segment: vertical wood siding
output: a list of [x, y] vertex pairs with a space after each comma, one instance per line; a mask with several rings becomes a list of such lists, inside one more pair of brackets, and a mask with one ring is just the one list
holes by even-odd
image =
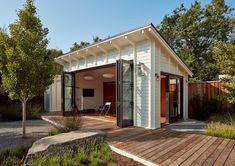
[[[196, 110], [193, 110], [192, 106], [190, 101], [196, 96], [200, 96], [201, 100], [205, 100], [209, 101], [215, 99], [216, 96], [227, 93], [223, 88], [224, 83], [222, 83], [219, 81], [207, 81], [209, 82], [191, 83], [188, 85], [189, 101], [188, 110], [189, 108], [189, 116], [192, 117], [194, 116]], [[220, 106], [221, 111], [230, 109], [231, 105], [227, 102], [222, 102]]]

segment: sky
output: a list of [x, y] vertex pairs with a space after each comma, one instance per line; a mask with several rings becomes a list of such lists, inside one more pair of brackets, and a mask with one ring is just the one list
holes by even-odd
[[[195, 0], [35, 0], [35, 5], [38, 10], [38, 14], [42, 22], [43, 26], [49, 28], [49, 33], [48, 35], [49, 43], [48, 47], [60, 49], [64, 52], [68, 52], [70, 47], [76, 42], [85, 41], [92, 42], [93, 36], [99, 36], [100, 38], [104, 38], [115, 35], [122, 32], [151, 23], [155, 25], [159, 24], [165, 15], [169, 14], [182, 3], [188, 8]], [[17, 19], [16, 11], [24, 6], [25, 0], [0, 0], [0, 27], [6, 27]], [[227, 5], [235, 8], [235, 0], [225, 0]], [[199, 0], [203, 6], [211, 1], [209, 0]]]

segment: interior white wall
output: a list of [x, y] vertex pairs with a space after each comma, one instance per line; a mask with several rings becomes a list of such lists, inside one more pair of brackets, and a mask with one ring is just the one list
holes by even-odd
[[[77, 73], [76, 76], [76, 90], [75, 95], [76, 93], [75, 99], [76, 97], [76, 103], [79, 110], [88, 109], [96, 109], [101, 105], [103, 104], [103, 81], [99, 78], [98, 77], [93, 80], [86, 80], [84, 79], [84, 75], [82, 74]], [[82, 92], [83, 88], [89, 88], [94, 89], [94, 97], [84, 97], [82, 96]]]
[[[106, 73], [110, 73], [114, 74], [115, 70], [114, 66], [112, 69], [110, 68], [105, 69], [101, 71], [100, 70], [92, 71], [91, 69], [91, 71], [76, 73], [76, 94], [75, 98], [76, 104], [79, 110], [88, 109], [99, 109], [97, 108], [101, 105], [103, 105], [103, 83], [106, 82], [111, 82], [115, 81], [115, 74], [114, 77], [110, 79], [103, 78], [102, 75], [102, 74]], [[85, 88], [89, 88], [94, 89], [94, 97], [83, 97], [82, 94], [82, 89]], [[95, 79], [93, 80], [85, 80], [83, 76], [90, 75]]]

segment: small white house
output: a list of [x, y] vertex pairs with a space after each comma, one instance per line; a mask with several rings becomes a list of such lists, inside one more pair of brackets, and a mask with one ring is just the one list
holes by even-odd
[[[163, 124], [174, 122], [180, 119], [188, 119], [188, 78], [192, 73], [182, 60], [176, 54], [152, 24], [147, 25], [119, 34], [76, 51], [65, 54], [56, 58], [56, 62], [63, 66], [63, 73], [61, 79], [61, 93], [59, 94], [58, 89], [59, 85], [55, 88], [55, 83], [46, 93], [49, 98], [47, 106], [47, 111], [62, 111], [64, 114], [72, 112], [75, 106], [78, 110], [97, 109], [106, 102], [111, 102], [111, 109], [109, 114], [117, 117], [117, 125], [121, 127], [131, 126], [132, 125], [147, 128], [159, 128]], [[55, 90], [52, 88], [56, 89], [57, 96], [55, 96]], [[55, 80], [58, 82], [58, 76]]]

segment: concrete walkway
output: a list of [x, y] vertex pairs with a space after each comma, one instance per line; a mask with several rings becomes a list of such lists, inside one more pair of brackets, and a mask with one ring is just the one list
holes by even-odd
[[26, 123], [26, 132], [27, 138], [25, 139], [22, 138], [22, 123], [21, 121], [7, 122], [0, 122], [0, 149], [4, 148], [15, 147], [21, 145], [29, 146], [33, 142], [42, 137], [47, 136], [49, 131], [52, 126], [49, 123], [42, 120], [27, 120]]
[[200, 121], [192, 119], [187, 119], [189, 120], [185, 120], [179, 121], [175, 123], [170, 124], [165, 126], [165, 128], [167, 128], [175, 131], [184, 132], [196, 134], [204, 134], [206, 125], [207, 125], [206, 122], [202, 121]]

